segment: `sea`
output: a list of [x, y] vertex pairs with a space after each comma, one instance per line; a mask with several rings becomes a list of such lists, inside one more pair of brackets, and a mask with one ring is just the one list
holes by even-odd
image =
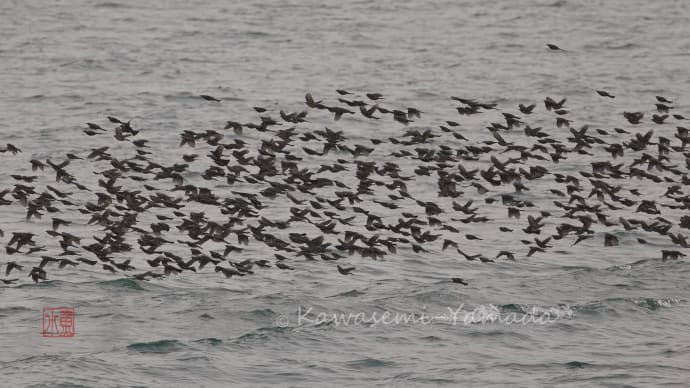
[[[607, 131], [607, 141], [624, 141], [649, 131], [672, 140], [681, 121], [652, 122], [657, 95], [673, 101], [672, 113], [690, 116], [690, 2], [678, 0], [496, 0], [492, 1], [178, 0], [2, 0], [0, 8], [0, 150], [13, 143], [22, 153], [0, 153], [0, 190], [12, 189], [16, 183], [71, 192], [75, 206], [58, 205], [60, 212], [26, 220], [26, 210], [10, 192], [4, 197], [14, 203], [0, 206], [1, 241], [6, 247], [14, 232], [31, 232], [45, 252], [0, 254], [1, 277], [9, 260], [24, 266], [2, 279], [19, 278], [14, 284], [0, 284], [0, 387], [422, 387], [690, 387], [690, 265], [688, 259], [662, 260], [662, 250], [681, 249], [666, 236], [622, 227], [617, 218], [654, 219], [634, 207], [608, 211], [613, 226], [594, 225], [594, 236], [575, 245], [573, 236], [550, 242], [547, 250], [527, 255], [534, 236], [522, 232], [530, 215], [563, 213], [552, 202], [568, 202], [548, 190], [565, 188], [551, 178], [524, 182], [529, 190], [516, 194], [512, 185], [485, 185], [490, 191], [482, 194], [468, 182], [459, 183], [460, 198], [439, 198], [436, 177], [413, 174], [420, 161], [390, 155], [402, 149], [456, 147], [462, 143], [440, 130], [449, 120], [472, 144], [495, 141], [487, 127], [507, 111], [563, 140], [572, 135], [544, 108], [544, 98], [565, 99], [571, 128]], [[380, 107], [420, 109], [422, 116], [406, 126], [382, 115], [380, 121], [349, 114], [336, 122], [331, 113], [310, 109], [306, 122], [296, 126], [298, 133], [328, 129], [342, 132], [349, 143], [372, 147], [371, 139], [401, 138], [409, 130], [431, 130], [439, 137], [413, 147], [385, 142], [363, 160], [398, 163], [412, 199], [392, 201], [380, 187], [341, 214], [358, 216], [351, 226], [337, 224], [336, 231], [365, 231], [366, 216], [350, 209], [355, 205], [381, 217], [384, 224], [395, 224], [405, 211], [427, 217], [415, 201], [438, 203], [445, 212], [438, 216], [461, 230], [457, 235], [430, 225], [422, 228], [443, 236], [415, 251], [405, 244], [377, 259], [346, 254], [336, 262], [287, 254], [291, 270], [254, 268], [254, 275], [226, 278], [209, 267], [159, 279], [139, 280], [131, 276], [150, 269], [138, 247], [115, 258], [129, 261], [137, 269], [113, 274], [96, 266], [46, 266], [47, 280], [35, 284], [26, 274], [43, 256], [61, 253], [57, 240], [48, 235], [52, 216], [73, 222], [58, 229], [80, 236], [84, 246], [104, 231], [76, 209], [106, 190], [97, 182], [110, 163], [85, 159], [93, 148], [108, 146], [111, 155], [122, 159], [134, 156], [132, 142], [115, 140], [107, 115], [129, 121], [147, 143], [150, 159], [167, 166], [180, 163], [183, 153], [200, 155], [183, 174], [185, 182], [211, 188], [221, 199], [258, 191], [256, 184], [202, 178], [212, 147], [198, 140], [195, 148], [179, 144], [182, 131], [223, 133], [223, 142], [245, 141], [254, 156], [259, 143], [272, 135], [245, 128], [241, 135], [224, 128], [227, 121], [257, 122], [261, 115], [252, 107], [264, 107], [270, 116], [305, 110], [305, 93], [328, 104], [338, 104], [338, 98], [366, 98], [365, 93], [381, 93]], [[577, 154], [559, 163], [541, 162], [550, 172], [577, 176], [587, 189], [578, 193], [592, 203], [587, 179], [578, 172], [591, 170], [590, 162], [631, 163], [640, 152], [615, 159], [595, 144], [591, 156]], [[662, 202], [668, 184], [627, 177], [612, 181], [626, 197]], [[52, 168], [32, 172], [29, 160], [71, 161], [66, 169], [92, 193], [55, 181]], [[51, 337], [45, 330], [51, 307], [72, 310], [73, 336]], [[284, 197], [261, 198], [263, 218], [286, 221], [292, 204]], [[277, 261], [274, 249], [253, 241], [227, 258]], [[173, 216], [164, 248], [188, 259], [191, 254]], [[500, 196], [506, 195], [535, 203], [519, 219], [508, 218]], [[174, 198], [185, 196], [166, 180], [117, 181], [133, 191], [148, 183]], [[467, 216], [452, 209], [451, 200], [464, 204], [471, 199], [487, 222], [450, 222]], [[515, 260], [469, 261], [440, 242], [448, 237], [465, 253], [491, 259], [504, 249], [515, 253]], [[474, 115], [459, 115], [453, 96], [498, 105]], [[335, 152], [301, 161], [309, 169], [352, 157]], [[182, 212], [205, 211], [207, 218], [221, 222], [228, 217], [209, 207], [183, 202]], [[687, 233], [678, 224], [685, 211], [663, 208], [660, 215], [673, 222], [673, 232]], [[312, 238], [321, 233], [309, 224], [293, 222], [283, 233], [305, 233]], [[354, 187], [355, 166], [344, 172], [321, 174]], [[295, 193], [301, 200], [332, 199], [335, 188], [324, 188], [313, 194]], [[86, 136], [87, 121], [111, 129], [108, 135]], [[646, 112], [642, 124], [628, 124], [622, 112]], [[561, 218], [546, 218], [541, 240], [552, 234]], [[687, 172], [684, 154], [673, 151], [669, 163]], [[524, 141], [521, 127], [502, 134], [506, 141]], [[604, 247], [604, 232], [617, 236], [619, 246]], [[516, 106], [535, 103], [537, 108], [528, 118]], [[486, 155], [467, 168], [492, 166]], [[34, 183], [20, 182], [11, 175], [38, 176]], [[335, 266], [356, 267], [351, 275], [340, 275]], [[145, 228], [156, 219], [142, 215], [139, 226]], [[399, 203], [395, 210], [372, 201]], [[502, 162], [517, 154], [494, 154]], [[616, 98], [601, 97], [595, 90], [607, 91]], [[498, 232], [498, 226], [510, 227], [514, 233]], [[203, 100], [201, 94], [213, 96], [221, 102]], [[343, 236], [326, 236], [333, 245]], [[340, 97], [336, 88], [355, 93]], [[81, 257], [94, 258], [75, 246]], [[292, 153], [302, 155], [298, 141]], [[223, 249], [210, 243], [201, 249]]]

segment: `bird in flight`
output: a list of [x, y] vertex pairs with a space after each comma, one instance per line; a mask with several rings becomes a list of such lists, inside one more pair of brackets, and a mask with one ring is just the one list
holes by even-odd
[[199, 96], [205, 100], [209, 101], [220, 102], [221, 100], [209, 95], [202, 94]]

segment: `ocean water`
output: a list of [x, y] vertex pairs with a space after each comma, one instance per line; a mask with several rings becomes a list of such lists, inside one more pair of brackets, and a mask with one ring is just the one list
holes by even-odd
[[[467, 215], [453, 210], [451, 198], [439, 198], [435, 175], [418, 177], [413, 171], [422, 161], [389, 155], [402, 149], [452, 147], [495, 140], [485, 127], [510, 112], [564, 142], [573, 134], [555, 126], [554, 113], [544, 110], [543, 98], [564, 99], [573, 128], [603, 129], [605, 142], [622, 142], [651, 129], [679, 146], [675, 126], [690, 125], [670, 118], [661, 126], [650, 121], [658, 95], [673, 100], [673, 113], [690, 116], [690, 4], [683, 1], [318, 1], [133, 1], [0, 1], [0, 144], [11, 143], [23, 152], [1, 154], [0, 191], [21, 184], [72, 192], [74, 206], [58, 205], [61, 212], [26, 221], [26, 208], [10, 193], [4, 197], [14, 203], [0, 206], [0, 226], [6, 246], [15, 232], [31, 232], [46, 252], [2, 254], [0, 277], [11, 260], [25, 267], [5, 278], [19, 278], [15, 284], [0, 286], [0, 386], [54, 387], [223, 386], [335, 386], [686, 387], [690, 381], [690, 295], [688, 259], [662, 260], [661, 249], [686, 251], [659, 234], [596, 223], [592, 237], [573, 246], [574, 236], [550, 241], [551, 247], [528, 257], [527, 216], [549, 211], [540, 239], [554, 234], [563, 213], [553, 202], [568, 202], [548, 189], [566, 190], [550, 174], [561, 173], [579, 176], [586, 199], [592, 187], [579, 171], [590, 171], [593, 160], [629, 164], [642, 153], [629, 152], [614, 161], [601, 145], [593, 145], [593, 156], [572, 154], [559, 163], [530, 160], [520, 167], [543, 165], [551, 172], [547, 178], [523, 182], [530, 190], [515, 195], [513, 185], [490, 186], [484, 195], [466, 181], [458, 184], [461, 205], [472, 199], [487, 223], [454, 222]], [[266, 187], [240, 181], [232, 185], [202, 178], [212, 147], [198, 140], [196, 147], [179, 146], [181, 131], [219, 131], [228, 143], [240, 138], [254, 156], [261, 142], [275, 135], [246, 129], [241, 135], [223, 129], [227, 121], [258, 122], [255, 106], [267, 108], [270, 116], [303, 110], [305, 93], [336, 105], [339, 89], [385, 95], [379, 104], [393, 109], [418, 108], [424, 113], [407, 127], [384, 116], [377, 121], [350, 114], [335, 122], [331, 113], [309, 109], [308, 123], [297, 124], [298, 134], [326, 128], [343, 132], [349, 145], [373, 146], [369, 139], [401, 138], [407, 129], [432, 129], [439, 137], [426, 144], [403, 146], [384, 142], [362, 160], [398, 163], [413, 199], [438, 203], [445, 212], [437, 217], [461, 231], [455, 234], [432, 225], [421, 228], [443, 236], [416, 253], [407, 243], [378, 260], [347, 254], [336, 262], [286, 254], [292, 270], [254, 268], [255, 275], [227, 278], [207, 268], [144, 282], [130, 275], [148, 271], [147, 256], [136, 247], [136, 232], [129, 233], [134, 251], [112, 255], [118, 263], [129, 258], [136, 270], [111, 274], [98, 266], [46, 267], [48, 280], [34, 284], [26, 274], [45, 255], [56, 256], [63, 250], [49, 234], [52, 216], [73, 222], [58, 229], [82, 237], [82, 247], [104, 232], [76, 210], [105, 190], [94, 173], [113, 168], [107, 161], [72, 160], [66, 169], [93, 192], [56, 182], [52, 168], [32, 172], [29, 159], [63, 161], [69, 153], [85, 158], [92, 148], [104, 146], [119, 160], [135, 156], [131, 142], [114, 140], [111, 133], [87, 137], [83, 132], [88, 121], [113, 129], [106, 116], [130, 120], [140, 139], [149, 139], [150, 159], [167, 167], [180, 162], [182, 153], [200, 156], [183, 175], [185, 182], [211, 188], [222, 198], [237, 198], [233, 191], [254, 193]], [[357, 205], [394, 225], [405, 211], [426, 220], [424, 209], [409, 199], [397, 201], [399, 209], [389, 209], [372, 201], [391, 202], [385, 189], [378, 188]], [[674, 204], [664, 193], [674, 183], [626, 178], [609, 180], [628, 198]], [[75, 336], [68, 339], [41, 336], [43, 307], [74, 307]], [[295, 142], [293, 154], [306, 157], [299, 165], [312, 169], [352, 156], [336, 152], [320, 157], [302, 155], [301, 146], [320, 149], [319, 141]], [[496, 104], [498, 109], [471, 116], [460, 116], [450, 95]], [[264, 199], [260, 215], [272, 220], [287, 220], [291, 203], [281, 196]], [[275, 264], [275, 250], [253, 240], [230, 260], [266, 259]], [[515, 252], [515, 262], [500, 257], [492, 263], [466, 260], [452, 248], [442, 250], [442, 238], [455, 240], [463, 252], [493, 259], [500, 250]], [[187, 259], [192, 256], [174, 218], [164, 248]], [[167, 180], [134, 181], [122, 179], [116, 183], [135, 191], [147, 183], [174, 197], [185, 197]], [[538, 206], [523, 209], [520, 219], [509, 219], [500, 199], [505, 193]], [[657, 216], [635, 211], [636, 206], [612, 210], [601, 206], [613, 223], [621, 217], [652, 221]], [[357, 215], [352, 226], [337, 224], [337, 231], [356, 230], [373, 237], [364, 227], [366, 218], [346, 202], [342, 216]], [[183, 212], [205, 211], [208, 219], [223, 222], [229, 217], [211, 207], [185, 201]], [[660, 216], [672, 222], [672, 233], [688, 233], [679, 224], [686, 211], [660, 207]], [[519, 128], [500, 133], [507, 141], [530, 146], [536, 142]], [[321, 233], [310, 224], [295, 222], [276, 236], [303, 232], [313, 238]], [[355, 164], [347, 164], [348, 172], [319, 174], [355, 187]], [[461, 124], [453, 129], [470, 139], [467, 144], [438, 129], [448, 119]], [[147, 230], [157, 213], [172, 216], [169, 209], [154, 209], [140, 216], [138, 226]], [[667, 163], [687, 173], [684, 153], [673, 150]], [[295, 193], [299, 199], [334, 198], [334, 187], [325, 187], [314, 195]], [[622, 112], [645, 111], [643, 124], [629, 125]], [[476, 161], [460, 161], [469, 169], [490, 167], [489, 154]], [[530, 117], [517, 110], [517, 104], [538, 104]], [[604, 247], [604, 233], [618, 237], [619, 246]], [[339, 275], [335, 265], [357, 267], [351, 276]], [[35, 183], [18, 182], [12, 175], [38, 176]], [[676, 175], [651, 169], [651, 174], [680, 180]], [[601, 98], [594, 90], [610, 91], [616, 99]], [[204, 251], [224, 249], [212, 242], [203, 246]], [[546, 43], [558, 44], [564, 52], [547, 50]], [[204, 101], [199, 94], [216, 96], [221, 102]], [[493, 153], [500, 161], [520, 155]], [[514, 233], [499, 233], [498, 226], [511, 227]], [[468, 286], [451, 282], [454, 277], [464, 278]], [[96, 258], [75, 246], [80, 257]], [[342, 235], [326, 237], [334, 246]], [[656, 145], [644, 151], [657, 156]], [[618, 127], [631, 134], [615, 135]]]

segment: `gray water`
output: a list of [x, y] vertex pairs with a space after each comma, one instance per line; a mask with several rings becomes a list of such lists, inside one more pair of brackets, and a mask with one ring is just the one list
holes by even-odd
[[[513, 192], [512, 185], [493, 187], [483, 196], [466, 183], [461, 203], [472, 199], [492, 221], [482, 224], [454, 223], [463, 233], [452, 237], [464, 251], [492, 258], [503, 248], [516, 252], [516, 261], [469, 262], [437, 241], [423, 246], [429, 251], [416, 253], [406, 246], [380, 260], [348, 255], [337, 264], [357, 267], [352, 276], [340, 276], [333, 262], [289, 258], [295, 271], [257, 270], [255, 275], [226, 279], [211, 268], [146, 282], [81, 264], [77, 269], [49, 267], [47, 281], [34, 284], [25, 274], [45, 254], [58, 254], [61, 248], [47, 234], [52, 214], [26, 222], [24, 209], [16, 204], [0, 207], [5, 245], [14, 231], [34, 232], [48, 253], [3, 255], [0, 266], [13, 259], [26, 267], [15, 285], [0, 285], [0, 386], [450, 386], [685, 387], [690, 381], [688, 260], [661, 260], [661, 249], [678, 249], [665, 236], [596, 225], [597, 235], [572, 247], [572, 238], [551, 242], [552, 248], [529, 257], [519, 239], [535, 237], [520, 233], [527, 215], [555, 208], [548, 180], [525, 183], [531, 188], [519, 197], [540, 204], [537, 210], [524, 210], [521, 220], [507, 219], [505, 207], [484, 205], [483, 198]], [[500, 111], [517, 113], [517, 103], [538, 103], [530, 122], [565, 140], [567, 129], [558, 129], [541, 102], [545, 97], [566, 98], [573, 126], [647, 132], [673, 139], [676, 124], [654, 125], [650, 120], [657, 94], [674, 100], [674, 112], [690, 116], [690, 4], [683, 1], [326, 1], [160, 1], [154, 6], [132, 1], [0, 1], [0, 144], [11, 143], [22, 149], [21, 155], [1, 154], [0, 189], [13, 188], [12, 174], [40, 176], [37, 186], [56, 185], [51, 168], [33, 173], [28, 159], [63, 161], [67, 152], [85, 157], [91, 148], [109, 144], [111, 154], [132, 157], [132, 146], [107, 137], [83, 135], [86, 121], [106, 126], [108, 114], [128, 120], [150, 144], [153, 160], [170, 166], [184, 153], [207, 154], [213, 147], [178, 148], [180, 131], [213, 129], [256, 146], [269, 135], [246, 130], [242, 136], [221, 130], [227, 120], [246, 122], [259, 119], [252, 106], [265, 106], [275, 118], [279, 110], [302, 111], [305, 92], [333, 104], [336, 89], [383, 93], [389, 107], [417, 107], [425, 113], [411, 128], [438, 128], [446, 119], [461, 122], [461, 131], [474, 142], [493, 139], [484, 126], [502, 120], [498, 111], [467, 117], [457, 115], [451, 95], [499, 104]], [[334, 122], [330, 114], [311, 111], [301, 131], [329, 128], [343, 131], [351, 143], [371, 145], [367, 139], [400, 136], [406, 129], [392, 120], [368, 121], [357, 115]], [[76, 334], [73, 338], [42, 338], [41, 308], [74, 306]], [[407, 184], [414, 198], [440, 203], [446, 210], [443, 220], [465, 216], [451, 211], [450, 200], [437, 198], [434, 178], [420, 177]], [[317, 314], [357, 314], [369, 318], [387, 313], [427, 318], [410, 322], [315, 322]], [[110, 168], [107, 162], [76, 161], [68, 169], [81, 182], [96, 189], [98, 177], [91, 172]], [[100, 228], [87, 225], [88, 217], [70, 209], [57, 215], [75, 223], [63, 229], [90, 241]], [[387, 157], [396, 148], [386, 142], [367, 158], [379, 163], [395, 160], [409, 177], [417, 162]], [[390, 210], [368, 201], [361, 205], [394, 224], [402, 211], [424, 214], [411, 200], [402, 209]], [[659, 199], [666, 189], [647, 180], [623, 179], [624, 191], [636, 187], [646, 198]], [[590, 159], [575, 156], [549, 169], [570, 174], [588, 170]], [[273, 259], [272, 249], [253, 242], [233, 259]], [[288, 218], [285, 199], [263, 200], [268, 206], [261, 214], [273, 220]], [[207, 164], [196, 162], [184, 178], [196, 184], [216, 185], [199, 177]], [[220, 195], [255, 190], [250, 184], [219, 184], [215, 190]], [[624, 120], [622, 111], [646, 111], [646, 122], [635, 128]], [[128, 257], [139, 273], [147, 270], [146, 256], [135, 249]], [[495, 322], [467, 319], [473, 311], [491, 311], [503, 319]], [[542, 317], [548, 312], [549, 322], [508, 323], [508, 317]], [[620, 246], [603, 248], [603, 231], [617, 235]], [[627, 210], [610, 212], [612, 217], [654, 218]], [[664, 208], [661, 215], [675, 222], [684, 214]], [[316, 236], [315, 228], [295, 223], [294, 230]], [[221, 104], [204, 101], [197, 96], [206, 93], [222, 99]], [[444, 136], [425, 146], [456, 145]], [[683, 155], [675, 152], [671, 160], [686, 171]], [[616, 95], [611, 101], [593, 93], [600, 88]], [[189, 249], [178, 243], [168, 249], [189, 256]], [[96, 196], [80, 193], [74, 201], [94, 201]], [[555, 221], [548, 222], [542, 237], [554, 232]], [[516, 233], [497, 233], [500, 225], [513, 227]], [[549, 51], [545, 43], [558, 44], [565, 52]], [[450, 277], [463, 277], [469, 285], [452, 284]], [[465, 233], [480, 235], [484, 240], [466, 241]], [[167, 182], [153, 181], [154, 187], [173, 188]], [[343, 179], [352, 183], [354, 165]], [[519, 130], [507, 140], [524, 139]], [[597, 160], [609, 160], [599, 148]], [[633, 155], [618, 160], [630, 164]], [[312, 158], [307, 167], [323, 162]], [[342, 156], [328, 155], [329, 163]]]

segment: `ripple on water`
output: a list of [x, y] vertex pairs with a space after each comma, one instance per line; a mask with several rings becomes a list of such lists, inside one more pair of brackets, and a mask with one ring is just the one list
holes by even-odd
[[422, 341], [427, 342], [439, 342], [443, 341], [443, 339], [437, 336], [433, 335], [429, 335], [421, 338]]
[[396, 363], [389, 361], [373, 358], [367, 357], [365, 358], [351, 361], [346, 363], [348, 367], [356, 369], [379, 368], [394, 367]]
[[682, 302], [682, 300], [677, 298], [664, 299], [646, 298], [642, 298], [638, 299], [632, 299], [631, 301], [637, 305], [651, 311], [655, 311], [664, 308], [670, 308], [674, 305]]
[[570, 369], [580, 369], [591, 366], [593, 365], [585, 362], [576, 361], [572, 361], [567, 363], [566, 362], [565, 366]]
[[253, 317], [260, 318], [272, 318], [274, 317], [276, 313], [272, 310], [269, 308], [260, 308], [262, 309], [257, 309], [250, 311], [250, 315]]
[[126, 278], [120, 278], [120, 279], [98, 282], [98, 284], [103, 286], [121, 289], [129, 290], [144, 291], [145, 289], [140, 285], [138, 281], [132, 279]]
[[21, 306], [11, 306], [9, 307], [0, 307], [0, 317], [5, 316], [9, 316], [23, 312], [33, 312], [36, 310]]
[[236, 338], [233, 342], [237, 344], [241, 344], [256, 343], [260, 344], [268, 342], [273, 339], [277, 336], [281, 334], [291, 330], [291, 327], [285, 327], [271, 326], [269, 327], [263, 327], [258, 329], [242, 335]]
[[205, 338], [199, 339], [194, 341], [195, 343], [206, 344], [210, 345], [215, 346], [222, 344], [223, 342], [222, 340], [215, 338], [211, 337], [209, 338]]
[[165, 354], [185, 349], [187, 346], [183, 344], [177, 340], [169, 340], [166, 339], [157, 341], [137, 343], [131, 344], [127, 346], [127, 349], [141, 353], [146, 354], [148, 353]]
[[98, 3], [93, 6], [96, 8], [112, 8], [110, 9], [117, 8], [125, 8], [128, 6], [126, 5], [121, 3], [113, 2], [101, 2], [103, 3]]
[[354, 289], [352, 290], [341, 293], [330, 296], [332, 297], [355, 297], [359, 296], [366, 295], [366, 292]]
[[522, 306], [523, 305], [510, 303], [511, 304], [505, 304], [500, 306], [500, 310], [503, 312], [508, 312], [508, 313], [512, 312], [519, 313], [524, 313], [526, 312]]
[[30, 288], [28, 289], [35, 288], [56, 288], [60, 287], [60, 285], [65, 283], [57, 280], [48, 280], [38, 283], [27, 283], [17, 286], [17, 288]]
[[684, 302], [684, 300], [677, 298], [610, 298], [599, 301], [594, 301], [583, 304], [572, 306], [572, 308], [579, 315], [604, 315], [606, 314], [615, 316], [625, 311], [633, 311], [636, 307], [640, 307], [646, 310], [655, 311], [666, 308], [671, 308], [675, 305]]

